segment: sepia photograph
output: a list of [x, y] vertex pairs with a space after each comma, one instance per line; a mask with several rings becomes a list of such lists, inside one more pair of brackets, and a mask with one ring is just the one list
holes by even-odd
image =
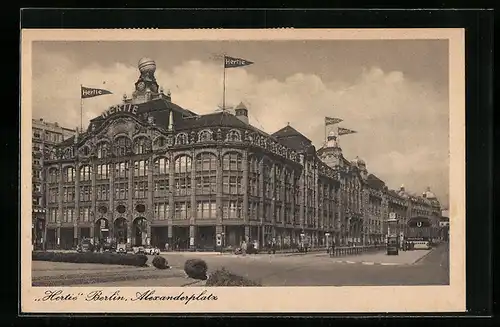
[[[23, 201], [22, 238], [23, 304], [49, 311], [107, 312], [132, 310], [196, 310], [243, 310], [249, 300], [256, 308], [283, 311], [296, 309], [334, 311], [351, 306], [351, 311], [382, 310], [384, 302], [424, 311], [430, 306], [435, 310], [458, 309], [464, 305], [465, 217], [464, 151], [463, 30], [325, 30], [323, 34], [306, 30], [242, 31], [105, 31], [79, 30], [23, 31], [22, 172]], [[364, 297], [363, 301], [346, 300], [343, 307], [320, 302], [319, 297]], [[281, 304], [272, 298], [289, 297], [291, 292], [307, 292], [299, 302], [289, 299]]]

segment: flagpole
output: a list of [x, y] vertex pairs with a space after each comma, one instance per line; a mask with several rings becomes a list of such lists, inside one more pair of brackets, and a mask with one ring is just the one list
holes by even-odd
[[82, 132], [83, 128], [83, 104], [82, 89], [83, 87], [81, 83], [80, 85], [81, 89], [80, 90], [80, 100], [81, 98], [80, 105], [80, 132]]
[[326, 117], [325, 119], [325, 138], [324, 139], [326, 140], [324, 141], [325, 143], [326, 144], [328, 140], [327, 139], [327, 130]]
[[225, 83], [226, 79], [225, 68], [226, 70], [225, 63], [225, 55], [223, 55], [223, 96], [222, 111], [225, 112]]

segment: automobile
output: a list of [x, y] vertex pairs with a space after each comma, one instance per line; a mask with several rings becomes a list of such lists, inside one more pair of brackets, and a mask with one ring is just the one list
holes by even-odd
[[86, 252], [93, 252], [95, 248], [95, 247], [93, 244], [91, 239], [89, 238], [83, 238], [77, 246], [77, 252], [81, 253]]
[[126, 244], [122, 243], [118, 244], [117, 244], [116, 248], [116, 252], [120, 254], [126, 254], [127, 252], [127, 248]]
[[152, 246], [147, 246], [143, 249], [143, 253], [147, 255], [159, 255], [160, 253], [160, 249], [156, 247]]
[[431, 246], [429, 241], [414, 241], [413, 244], [413, 248], [416, 250], [427, 250], [431, 249]]
[[98, 251], [107, 252], [116, 252], [116, 243], [112, 242], [108, 242], [104, 241], [106, 242], [102, 242], [97, 245], [96, 248]]
[[142, 246], [135, 246], [137, 247], [132, 247], [132, 252], [135, 254], [144, 254], [145, 252], [145, 248]]

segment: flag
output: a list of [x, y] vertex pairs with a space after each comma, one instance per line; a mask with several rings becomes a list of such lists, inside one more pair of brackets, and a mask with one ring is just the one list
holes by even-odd
[[231, 57], [227, 56], [224, 56], [224, 68], [232, 68], [245, 66], [253, 64], [253, 62], [240, 58]]
[[81, 97], [82, 99], [94, 97], [104, 95], [111, 94], [113, 93], [109, 91], [104, 89], [90, 88], [82, 86], [81, 87]]
[[330, 125], [339, 123], [343, 121], [343, 120], [339, 118], [325, 117], [325, 125]]
[[356, 131], [340, 127], [338, 129], [338, 135], [343, 135], [357, 133]]

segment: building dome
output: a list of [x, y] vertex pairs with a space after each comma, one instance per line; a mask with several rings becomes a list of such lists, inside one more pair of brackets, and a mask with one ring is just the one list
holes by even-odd
[[424, 193], [423, 191], [423, 196], [428, 199], [436, 199], [436, 195], [432, 192], [431, 191], [429, 186]]
[[357, 155], [355, 159], [351, 161], [352, 164], [358, 166], [358, 167], [362, 167], [366, 166], [365, 161], [360, 158]]
[[143, 57], [145, 58], [141, 58], [138, 63], [138, 68], [141, 73], [142, 74], [147, 73], [152, 74], [155, 72], [156, 68], [156, 66], [155, 61], [149, 58]]
[[334, 131], [330, 131], [327, 137], [327, 140], [326, 147], [331, 148], [333, 148], [338, 147], [337, 135], [336, 134]]

